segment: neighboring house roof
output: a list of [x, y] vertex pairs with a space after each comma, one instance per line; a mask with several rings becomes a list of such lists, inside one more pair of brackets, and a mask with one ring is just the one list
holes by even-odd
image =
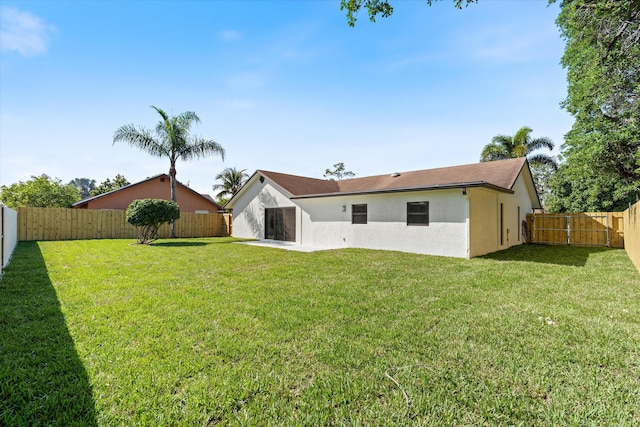
[[291, 194], [293, 198], [332, 196], [352, 194], [423, 190], [430, 189], [482, 186], [505, 192], [512, 192], [512, 188], [522, 170], [527, 164], [526, 158], [517, 158], [505, 160], [423, 170], [405, 172], [336, 181], [324, 180], [284, 174], [261, 170], [257, 171]]
[[[110, 196], [116, 193], [125, 191], [132, 188], [156, 179], [162, 177], [169, 179], [171, 178], [168, 174], [159, 174], [141, 181], [131, 184], [122, 187], [102, 194], [84, 199], [72, 205], [72, 208], [81, 208], [87, 206], [92, 201]], [[207, 194], [203, 194], [199, 193], [176, 180], [176, 185], [188, 191], [214, 205], [218, 210], [221, 207]]]
[[212, 202], [212, 203], [217, 204], [211, 195], [207, 194], [199, 193], [201, 196], [207, 199]]

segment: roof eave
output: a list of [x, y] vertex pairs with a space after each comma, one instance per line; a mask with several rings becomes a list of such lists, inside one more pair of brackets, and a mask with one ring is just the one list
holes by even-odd
[[364, 190], [360, 191], [326, 193], [292, 196], [291, 199], [299, 199], [320, 198], [359, 195], [380, 194], [388, 193], [426, 191], [466, 188], [479, 187], [483, 187], [497, 191], [506, 193], [513, 194], [513, 190], [501, 187], [482, 181], [474, 181], [470, 182], [449, 184], [440, 184], [428, 186], [406, 187], [402, 187], [387, 189]]
[[241, 194], [245, 192], [245, 189], [251, 186], [253, 182], [261, 178], [264, 178], [264, 180], [268, 180], [270, 184], [276, 188], [285, 195], [290, 198], [294, 198], [294, 196], [287, 190], [272, 179], [266, 174], [261, 170], [256, 170], [240, 189], [237, 193], [232, 196], [223, 207], [223, 209], [232, 209], [236, 199], [241, 196]]

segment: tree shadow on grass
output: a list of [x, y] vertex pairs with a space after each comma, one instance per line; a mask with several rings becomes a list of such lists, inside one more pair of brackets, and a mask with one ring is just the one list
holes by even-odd
[[159, 247], [190, 247], [205, 246], [210, 244], [211, 243], [201, 242], [190, 242], [178, 241], [176, 242], [154, 242], [150, 244], [150, 246]]
[[0, 397], [2, 404], [0, 411], [0, 425], [57, 425], [96, 426], [95, 406], [87, 373], [75, 349], [74, 342], [67, 328], [55, 290], [49, 278], [44, 260], [37, 242], [21, 242], [16, 248], [11, 261], [0, 281]]
[[195, 238], [194, 240], [184, 239], [159, 240], [151, 243], [150, 246], [159, 247], [194, 247], [211, 245], [216, 244], [226, 244], [249, 240], [254, 240], [252, 239], [242, 239], [230, 237], [222, 237], [220, 238], [203, 238], [207, 240], [204, 241], [199, 238]]
[[488, 259], [500, 261], [512, 261], [531, 262], [571, 266], [584, 266], [591, 255], [615, 249], [604, 247], [571, 246], [559, 245], [553, 245], [523, 244], [479, 257], [481, 259]]

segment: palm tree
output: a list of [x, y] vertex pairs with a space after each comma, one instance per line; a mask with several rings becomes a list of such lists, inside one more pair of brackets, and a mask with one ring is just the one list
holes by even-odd
[[[113, 143], [121, 141], [147, 152], [152, 156], [161, 157], [168, 157], [170, 161], [169, 171], [171, 187], [171, 199], [176, 203], [176, 163], [178, 159], [188, 160], [201, 158], [210, 155], [219, 155], [224, 161], [225, 151], [223, 147], [215, 141], [196, 136], [190, 135], [191, 126], [195, 123], [200, 123], [199, 117], [193, 112], [188, 111], [174, 117], [170, 117], [161, 109], [155, 106], [151, 106], [162, 118], [156, 126], [155, 133], [142, 127], [137, 127], [132, 124], [122, 126], [114, 132]], [[175, 237], [175, 220], [172, 225], [172, 237]]]
[[211, 189], [215, 191], [221, 190], [216, 196], [218, 201], [221, 201], [226, 198], [235, 195], [246, 181], [249, 175], [245, 173], [246, 169], [240, 170], [233, 168], [226, 168], [215, 176], [216, 181], [222, 181], [222, 184], [214, 184]]
[[519, 129], [514, 136], [502, 135], [502, 134], [494, 136], [490, 144], [488, 144], [483, 148], [480, 161], [483, 162], [513, 158], [526, 157], [532, 166], [541, 166], [546, 165], [552, 167], [555, 171], [557, 168], [557, 163], [553, 157], [543, 153], [531, 155], [533, 151], [543, 148], [553, 150], [554, 144], [552, 140], [546, 137], [542, 137], [533, 139], [530, 135], [533, 129], [525, 126]]

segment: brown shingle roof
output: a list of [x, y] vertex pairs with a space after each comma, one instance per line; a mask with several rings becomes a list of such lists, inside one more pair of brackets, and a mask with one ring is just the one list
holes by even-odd
[[259, 170], [258, 173], [268, 178], [272, 181], [280, 186], [294, 196], [317, 194], [323, 194], [339, 192], [338, 181], [333, 181], [299, 176]]
[[311, 178], [259, 170], [258, 173], [268, 178], [291, 194], [294, 198], [327, 196], [332, 195], [402, 191], [425, 189], [450, 188], [469, 186], [482, 186], [491, 187], [497, 190], [510, 192], [519, 174], [526, 163], [526, 158], [512, 159], [433, 169], [403, 172], [398, 175], [390, 174], [334, 181]]

